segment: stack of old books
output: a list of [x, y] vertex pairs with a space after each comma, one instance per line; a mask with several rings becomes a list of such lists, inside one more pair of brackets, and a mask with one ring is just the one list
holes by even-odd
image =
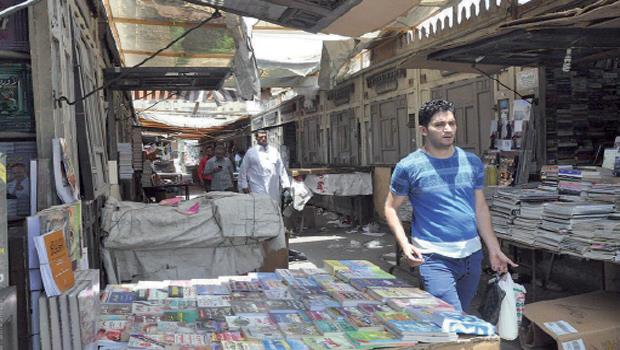
[[[137, 284], [109, 285], [102, 295], [101, 313], [97, 325], [97, 344], [107, 349], [150, 349], [154, 348], [231, 349], [364, 349], [380, 347], [411, 347], [420, 342], [448, 342], [458, 339], [457, 334], [482, 335], [494, 335], [495, 327], [477, 318], [454, 311], [451, 306], [427, 293], [383, 273], [373, 264], [359, 260], [331, 260], [325, 262], [325, 269], [278, 270], [274, 273], [253, 273], [246, 276], [233, 276], [198, 280], [141, 282]], [[338, 278], [348, 271], [350, 284]]]
[[614, 204], [620, 200], [620, 184], [599, 183], [597, 184], [593, 184], [591, 188], [587, 190], [584, 194], [585, 198], [591, 201], [597, 201], [601, 202], [614, 203]]
[[497, 190], [490, 204], [490, 210], [492, 223], [495, 231], [499, 236], [510, 236], [510, 231], [512, 223], [519, 209], [519, 200], [514, 197], [512, 193], [518, 190], [514, 188], [506, 188], [508, 189]]
[[[561, 166], [555, 165], [542, 165], [540, 173], [541, 179], [541, 183], [538, 188], [542, 190], [553, 191], [557, 191], [558, 183], [558, 173]], [[571, 167], [573, 166], [568, 166]]]
[[582, 223], [576, 223], [566, 236], [561, 246], [562, 251], [571, 254], [597, 260], [602, 260], [613, 261], [618, 251], [620, 251], [620, 220], [613, 220], [603, 219], [592, 222]]
[[558, 199], [558, 194], [554, 192], [534, 189], [527, 189], [507, 188], [497, 190], [491, 206], [492, 222], [497, 233], [506, 236], [510, 236], [515, 240], [532, 245], [536, 230], [542, 219], [542, 207], [544, 202], [555, 201]]
[[538, 229], [535, 244], [553, 251], [558, 251], [568, 231], [573, 229], [576, 224], [586, 224], [595, 222], [599, 220], [607, 218], [614, 210], [614, 205], [612, 204], [597, 202], [554, 202], [545, 204], [542, 215], [543, 219], [541, 224]]

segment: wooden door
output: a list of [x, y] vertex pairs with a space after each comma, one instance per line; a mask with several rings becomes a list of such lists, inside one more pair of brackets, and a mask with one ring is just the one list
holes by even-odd
[[493, 117], [493, 100], [491, 88], [491, 80], [484, 78], [479, 78], [446, 85], [438, 87], [432, 90], [432, 96], [434, 99], [439, 98], [447, 99], [455, 104], [455, 116], [457, 124], [456, 145], [468, 151], [481, 155], [483, 151], [488, 149], [490, 145], [490, 124]]
[[396, 164], [403, 157], [412, 151], [414, 144], [412, 140], [412, 134], [409, 124], [405, 97], [373, 103], [371, 106], [372, 143], [372, 164]]
[[303, 120], [303, 139], [302, 143], [303, 145], [302, 154], [302, 158], [304, 166], [313, 165], [317, 165], [321, 163], [321, 156], [319, 151], [320, 143], [320, 126], [319, 124], [320, 120], [318, 116]]
[[331, 157], [330, 162], [334, 165], [359, 165], [358, 161], [359, 157], [358, 152], [359, 147], [358, 142], [358, 138], [359, 128], [352, 108], [347, 110], [333, 113], [330, 114], [330, 145], [331, 149], [330, 153]]

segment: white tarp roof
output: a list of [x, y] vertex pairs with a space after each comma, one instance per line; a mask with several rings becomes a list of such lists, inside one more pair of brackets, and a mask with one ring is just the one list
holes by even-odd
[[153, 113], [146, 112], [141, 114], [141, 119], [179, 128], [194, 128], [205, 129], [225, 126], [241, 119], [245, 117], [242, 116], [216, 116], [194, 117], [190, 117], [186, 114], [165, 114], [161, 112]]

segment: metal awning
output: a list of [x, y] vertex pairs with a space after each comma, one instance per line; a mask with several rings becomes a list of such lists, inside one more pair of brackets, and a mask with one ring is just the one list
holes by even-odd
[[213, 7], [231, 13], [255, 18], [287, 27], [299, 29], [315, 33], [319, 32], [356, 37], [383, 28], [391, 23], [397, 18], [408, 13], [412, 8], [421, 7], [424, 12], [428, 11], [428, 7], [434, 7], [443, 4], [443, 0], [390, 0], [388, 7], [384, 1], [370, 0], [254, 0], [250, 1], [244, 0], [185, 0], [190, 3]]
[[219, 90], [222, 86], [225, 79], [231, 74], [231, 69], [224, 67], [203, 67], [199, 68], [179, 67], [152, 67], [122, 68], [118, 67], [104, 70], [104, 77], [106, 84], [110, 83], [110, 88], [117, 90], [155, 90], [178, 91], [201, 90]]
[[521, 29], [501, 31], [497, 34], [479, 39], [469, 43], [445, 49], [441, 49], [428, 55], [429, 60], [445, 61], [469, 64], [484, 64], [512, 66], [561, 66], [567, 54], [567, 49], [571, 48], [572, 62], [575, 63], [604, 58], [611, 53], [617, 55], [620, 48], [620, 28], [568, 28]]

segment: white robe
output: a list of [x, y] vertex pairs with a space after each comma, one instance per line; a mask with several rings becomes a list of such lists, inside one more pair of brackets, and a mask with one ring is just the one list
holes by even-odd
[[280, 204], [281, 188], [290, 188], [290, 180], [287, 173], [279, 152], [273, 147], [268, 145], [265, 147], [257, 145], [249, 149], [244, 156], [239, 172], [239, 189], [249, 188], [251, 193], [266, 193], [276, 202]]

